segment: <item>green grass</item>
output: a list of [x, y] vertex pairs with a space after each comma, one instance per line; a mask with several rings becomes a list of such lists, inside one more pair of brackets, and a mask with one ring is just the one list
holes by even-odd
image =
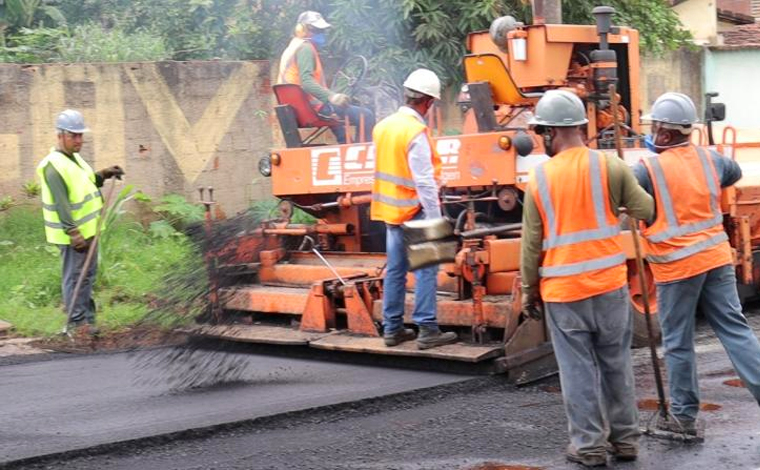
[[[13, 323], [16, 334], [27, 336], [51, 335], [61, 330], [65, 322], [62, 306], [60, 285], [61, 275], [61, 260], [57, 246], [46, 244], [39, 207], [19, 206], [0, 213], [0, 312], [0, 319]], [[101, 249], [100, 270], [96, 284], [94, 297], [98, 307], [97, 319], [99, 326], [106, 330], [133, 325], [146, 317], [153, 294], [158, 291], [166, 274], [174, 271], [185, 261], [196, 263], [191, 245], [183, 235], [162, 238], [152, 237], [137, 223], [121, 220], [114, 225], [105, 245]]]

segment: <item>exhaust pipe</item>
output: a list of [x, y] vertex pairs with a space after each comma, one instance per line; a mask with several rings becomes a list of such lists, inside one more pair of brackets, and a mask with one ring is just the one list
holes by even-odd
[[532, 10], [533, 24], [562, 24], [562, 7], [561, 0], [532, 0]]

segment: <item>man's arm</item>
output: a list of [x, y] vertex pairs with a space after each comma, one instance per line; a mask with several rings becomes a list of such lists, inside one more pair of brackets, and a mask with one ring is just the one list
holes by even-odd
[[333, 93], [316, 81], [314, 77], [316, 66], [316, 58], [311, 47], [304, 45], [297, 50], [296, 55], [296, 59], [300, 75], [301, 85], [304, 91], [320, 100], [324, 103], [328, 102]]
[[442, 217], [438, 192], [438, 186], [435, 179], [430, 142], [425, 132], [421, 132], [417, 137], [413, 139], [408, 148], [408, 162], [416, 188], [426, 219], [432, 219]]
[[718, 154], [718, 153], [711, 150], [709, 154], [712, 159], [714, 166], [719, 177], [720, 183], [722, 188], [730, 186], [736, 183], [742, 176], [742, 170], [738, 163], [734, 160]]
[[[522, 227], [520, 268], [522, 293], [538, 298], [539, 293], [539, 267], [542, 251], [543, 227], [540, 214], [530, 191], [526, 190], [523, 201], [523, 212]], [[529, 184], [535, 184], [533, 179]]]
[[64, 231], [76, 228], [71, 211], [71, 206], [68, 197], [68, 190], [65, 182], [53, 165], [48, 163], [44, 170], [44, 174], [45, 180], [51, 192], [54, 202], [55, 210], [63, 227]]
[[617, 213], [617, 207], [625, 207], [631, 216], [648, 223], [653, 221], [655, 212], [655, 205], [653, 197], [641, 186], [631, 170], [624, 161], [616, 157], [607, 157], [608, 179], [608, 185], [613, 211]]

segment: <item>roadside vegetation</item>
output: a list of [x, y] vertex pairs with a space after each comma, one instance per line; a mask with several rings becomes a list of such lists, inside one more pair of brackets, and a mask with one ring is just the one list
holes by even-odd
[[[329, 33], [329, 42], [322, 58], [332, 66], [357, 53], [370, 59], [367, 86], [399, 85], [410, 71], [420, 66], [432, 67], [450, 86], [461, 80], [460, 64], [466, 36], [469, 32], [487, 29], [494, 18], [508, 14], [526, 23], [531, 22], [530, 0], [369, 0], [365, 1], [347, 0], [1, 0], [0, 5], [0, 62], [31, 63], [58, 62], [102, 62], [231, 59], [276, 59], [287, 45], [298, 14], [307, 9], [319, 10], [334, 26]], [[564, 22], [593, 24], [593, 6], [604, 4], [616, 7], [615, 23], [635, 27], [640, 31], [642, 50], [656, 54], [688, 44], [689, 36], [666, 0], [565, 0], [563, 4]]]
[[[156, 220], [146, 228], [127, 214], [109, 213], [110, 224], [103, 235], [94, 297], [98, 307], [98, 322], [105, 331], [114, 330], [142, 322], [163, 294], [162, 286], [170, 274], [175, 276], [185, 268], [198, 265], [200, 258], [188, 237], [173, 227], [170, 222], [181, 223], [177, 218], [165, 219], [157, 209]], [[47, 336], [59, 332], [65, 323], [61, 295], [61, 256], [57, 247], [46, 242], [38, 202], [19, 203], [0, 213], [0, 285], [0, 319], [8, 321], [15, 326], [15, 334], [26, 336]], [[174, 195], [173, 208], [180, 205]], [[195, 207], [183, 200], [184, 206]], [[160, 202], [154, 207], [160, 207], [166, 203]], [[152, 204], [147, 200], [139, 204]]]

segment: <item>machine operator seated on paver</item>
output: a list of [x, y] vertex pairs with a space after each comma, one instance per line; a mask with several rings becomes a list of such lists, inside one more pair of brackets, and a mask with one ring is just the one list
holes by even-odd
[[[277, 86], [275, 90], [280, 105], [290, 105], [297, 109], [301, 97], [276, 89], [285, 84], [297, 85], [302, 89], [311, 107], [321, 119], [315, 122], [306, 122], [302, 119], [298, 119], [298, 127], [313, 127], [328, 126], [340, 144], [347, 143], [345, 120], [356, 129], [353, 142], [367, 142], [371, 141], [375, 118], [373, 112], [369, 109], [351, 104], [351, 98], [349, 94], [333, 92], [327, 87], [318, 49], [326, 44], [326, 30], [332, 26], [316, 11], [306, 11], [299, 15], [292, 40], [281, 56]], [[301, 142], [302, 146], [307, 144], [317, 135], [313, 135]], [[282, 101], [288, 95], [287, 103]]]

